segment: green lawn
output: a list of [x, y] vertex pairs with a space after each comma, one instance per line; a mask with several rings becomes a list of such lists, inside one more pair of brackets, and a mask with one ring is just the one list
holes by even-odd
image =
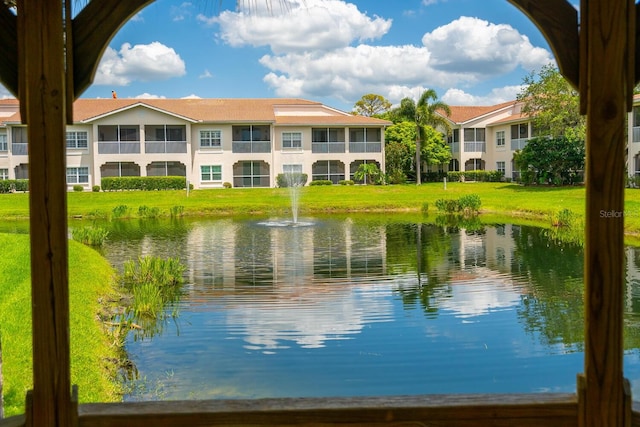
[[[79, 385], [79, 397], [81, 402], [115, 401], [119, 399], [119, 390], [115, 378], [115, 364], [106, 360], [118, 358], [117, 348], [97, 320], [97, 315], [101, 307], [99, 300], [113, 293], [114, 271], [107, 261], [94, 250], [71, 240], [69, 249], [70, 257], [70, 304], [72, 383]], [[32, 387], [32, 367], [31, 314], [29, 252], [29, 239], [27, 235], [9, 234], [0, 234], [0, 245], [3, 249], [3, 255], [0, 260], [0, 336], [2, 340], [5, 416], [23, 413], [26, 391]]]
[[[584, 216], [585, 191], [584, 187], [524, 187], [516, 184], [498, 183], [449, 183], [445, 191], [442, 183], [428, 183], [420, 186], [413, 185], [389, 186], [309, 186], [302, 188], [301, 203], [301, 213], [365, 211], [420, 211], [426, 202], [429, 206], [429, 212], [436, 213], [434, 202], [440, 198], [457, 198], [464, 194], [477, 193], [482, 202], [482, 213], [488, 213], [542, 220], [562, 209], [568, 209], [580, 216]], [[70, 216], [109, 216], [115, 206], [127, 205], [134, 216], [140, 206], [157, 207], [166, 216], [172, 207], [183, 206], [185, 215], [193, 216], [204, 215], [281, 214], [289, 209], [288, 190], [279, 188], [191, 190], [188, 197], [186, 191], [68, 193], [68, 208]], [[1, 194], [0, 199], [0, 218], [28, 218], [28, 194]], [[626, 189], [625, 228], [628, 235], [640, 235], [640, 190]]]

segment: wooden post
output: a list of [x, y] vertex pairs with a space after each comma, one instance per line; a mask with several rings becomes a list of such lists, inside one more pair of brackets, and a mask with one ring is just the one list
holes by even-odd
[[69, 342], [68, 254], [67, 229], [65, 137], [65, 58], [62, 2], [58, 0], [19, 0], [18, 5], [18, 33], [20, 52], [19, 90], [21, 103], [25, 108], [28, 126], [30, 199], [30, 220], [33, 342], [33, 378], [32, 411], [27, 416], [36, 427], [68, 427], [72, 425]]
[[580, 52], [580, 76], [581, 104], [587, 115], [587, 129], [586, 146], [587, 150], [585, 268], [586, 297], [585, 302], [585, 372], [581, 413], [581, 421], [585, 427], [623, 426], [625, 421], [622, 326], [624, 274], [623, 227], [626, 134], [625, 129], [627, 110], [630, 106], [629, 86], [634, 84], [633, 68], [629, 63], [634, 61], [633, 33], [635, 38], [635, 9], [633, 0], [582, 0], [580, 10], [581, 17]]

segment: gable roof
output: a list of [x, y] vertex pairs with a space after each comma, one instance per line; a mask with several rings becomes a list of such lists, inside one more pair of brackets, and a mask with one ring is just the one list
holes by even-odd
[[447, 117], [444, 113], [439, 113], [455, 124], [461, 124], [469, 121], [478, 119], [493, 113], [495, 113], [508, 108], [512, 108], [518, 101], [508, 101], [500, 104], [489, 106], [450, 106], [451, 114]]
[[[392, 123], [384, 120], [354, 115], [326, 106], [318, 102], [295, 98], [213, 99], [190, 98], [186, 99], [114, 99], [110, 98], [90, 99], [81, 98], [74, 102], [73, 123], [89, 123], [95, 120], [135, 108], [147, 108], [195, 123], [233, 123], [262, 122], [282, 124], [332, 124], [385, 126]], [[19, 112], [7, 117], [0, 117], [0, 124], [20, 123]], [[4, 102], [9, 100], [0, 100], [0, 108]], [[11, 100], [13, 104], [18, 100]]]

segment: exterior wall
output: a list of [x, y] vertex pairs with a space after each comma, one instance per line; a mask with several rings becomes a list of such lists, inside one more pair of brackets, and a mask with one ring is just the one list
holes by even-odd
[[[276, 125], [272, 122], [217, 123], [198, 122], [142, 106], [135, 107], [67, 126], [67, 132], [87, 132], [87, 147], [67, 149], [67, 171], [79, 168], [88, 168], [88, 182], [82, 184], [86, 191], [96, 185], [101, 186], [104, 167], [108, 164], [112, 169], [110, 174], [117, 174], [118, 164], [133, 163], [141, 176], [147, 176], [149, 164], [161, 166], [162, 162], [177, 162], [184, 166], [185, 179], [196, 188], [221, 188], [227, 182], [235, 186], [234, 171], [242, 170], [243, 162], [260, 162], [268, 168], [268, 176], [256, 181], [261, 186], [276, 186], [276, 176], [284, 171], [284, 165], [300, 165], [311, 181], [314, 162], [322, 161], [338, 161], [344, 164], [345, 179], [349, 179], [350, 165], [358, 161], [376, 161], [384, 172], [384, 125], [371, 126], [359, 125], [353, 127], [380, 130], [380, 152], [349, 153], [349, 127], [344, 125]], [[338, 153], [313, 153], [312, 128], [340, 128], [345, 134], [345, 151]], [[244, 151], [246, 141], [234, 141], [233, 131], [235, 126], [268, 126], [268, 141], [261, 141], [256, 145], [262, 148], [268, 143], [268, 152], [252, 152], [253, 145], [247, 152], [234, 152], [234, 146]], [[0, 152], [0, 169], [8, 169], [8, 179], [15, 179], [15, 166], [28, 163], [28, 156], [11, 153], [12, 129], [19, 124], [10, 124], [0, 127], [0, 134], [7, 134], [8, 152]], [[145, 134], [145, 126], [166, 126], [184, 126], [184, 141], [168, 142], [155, 141], [155, 136]], [[283, 132], [298, 132], [302, 134], [302, 145], [300, 149], [283, 147]], [[220, 146], [201, 146], [201, 131], [220, 131]], [[125, 126], [137, 129], [133, 139], [118, 141], [122, 136], [119, 129], [106, 129], [101, 126]], [[203, 165], [207, 171], [216, 170], [215, 174], [202, 174]], [[311, 122], [318, 119], [318, 112], [313, 115], [309, 114]], [[332, 116], [345, 117], [336, 113], [326, 119], [330, 124]], [[69, 182], [68, 188], [72, 189], [76, 182]]]

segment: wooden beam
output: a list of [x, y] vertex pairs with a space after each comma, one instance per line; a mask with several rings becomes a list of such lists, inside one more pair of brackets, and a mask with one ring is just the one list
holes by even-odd
[[12, 14], [6, 6], [0, 7], [0, 28], [3, 28], [0, 32], [0, 58], [3, 58], [0, 62], [0, 80], [5, 87], [16, 97], [18, 93], [18, 70], [17, 66], [18, 61], [17, 22], [16, 16]]
[[[585, 366], [583, 411], [585, 427], [623, 426], [625, 422], [625, 396], [623, 374], [623, 290], [625, 281], [624, 266], [625, 257], [623, 236], [626, 132], [626, 118], [629, 85], [633, 85], [635, 79], [627, 62], [633, 58], [628, 31], [629, 15], [635, 17], [634, 0], [581, 0], [581, 25], [584, 48], [580, 66], [581, 75], [581, 96], [587, 111], [586, 162], [586, 208], [585, 267], [584, 272], [586, 288], [585, 301]], [[618, 212], [619, 215], [605, 216], [603, 212]]]
[[575, 88], [579, 87], [579, 45], [578, 14], [576, 9], [571, 4], [564, 0], [507, 0], [512, 4], [525, 13], [538, 28], [545, 37], [553, 52], [561, 73]]
[[353, 398], [322, 398], [235, 400], [181, 401], [109, 404], [80, 404], [79, 427], [135, 427], [232, 426], [240, 427], [259, 426], [307, 426], [396, 427], [400, 426], [461, 427], [502, 426], [539, 427], [577, 426], [577, 400], [574, 394], [540, 394], [447, 395], [409, 396]]
[[47, 0], [19, 0], [18, 5], [20, 47], [24, 47], [20, 64], [21, 102], [26, 108], [29, 150], [31, 273], [32, 286], [33, 374], [32, 410], [26, 416], [34, 425], [40, 427], [71, 427], [74, 417], [71, 410], [69, 327], [67, 206], [66, 201], [65, 74], [63, 16], [62, 2]]
[[74, 99], [78, 98], [92, 82], [100, 59], [109, 42], [119, 29], [136, 13], [147, 5], [153, 2], [153, 0], [93, 0], [88, 2], [73, 21], [73, 41]]

